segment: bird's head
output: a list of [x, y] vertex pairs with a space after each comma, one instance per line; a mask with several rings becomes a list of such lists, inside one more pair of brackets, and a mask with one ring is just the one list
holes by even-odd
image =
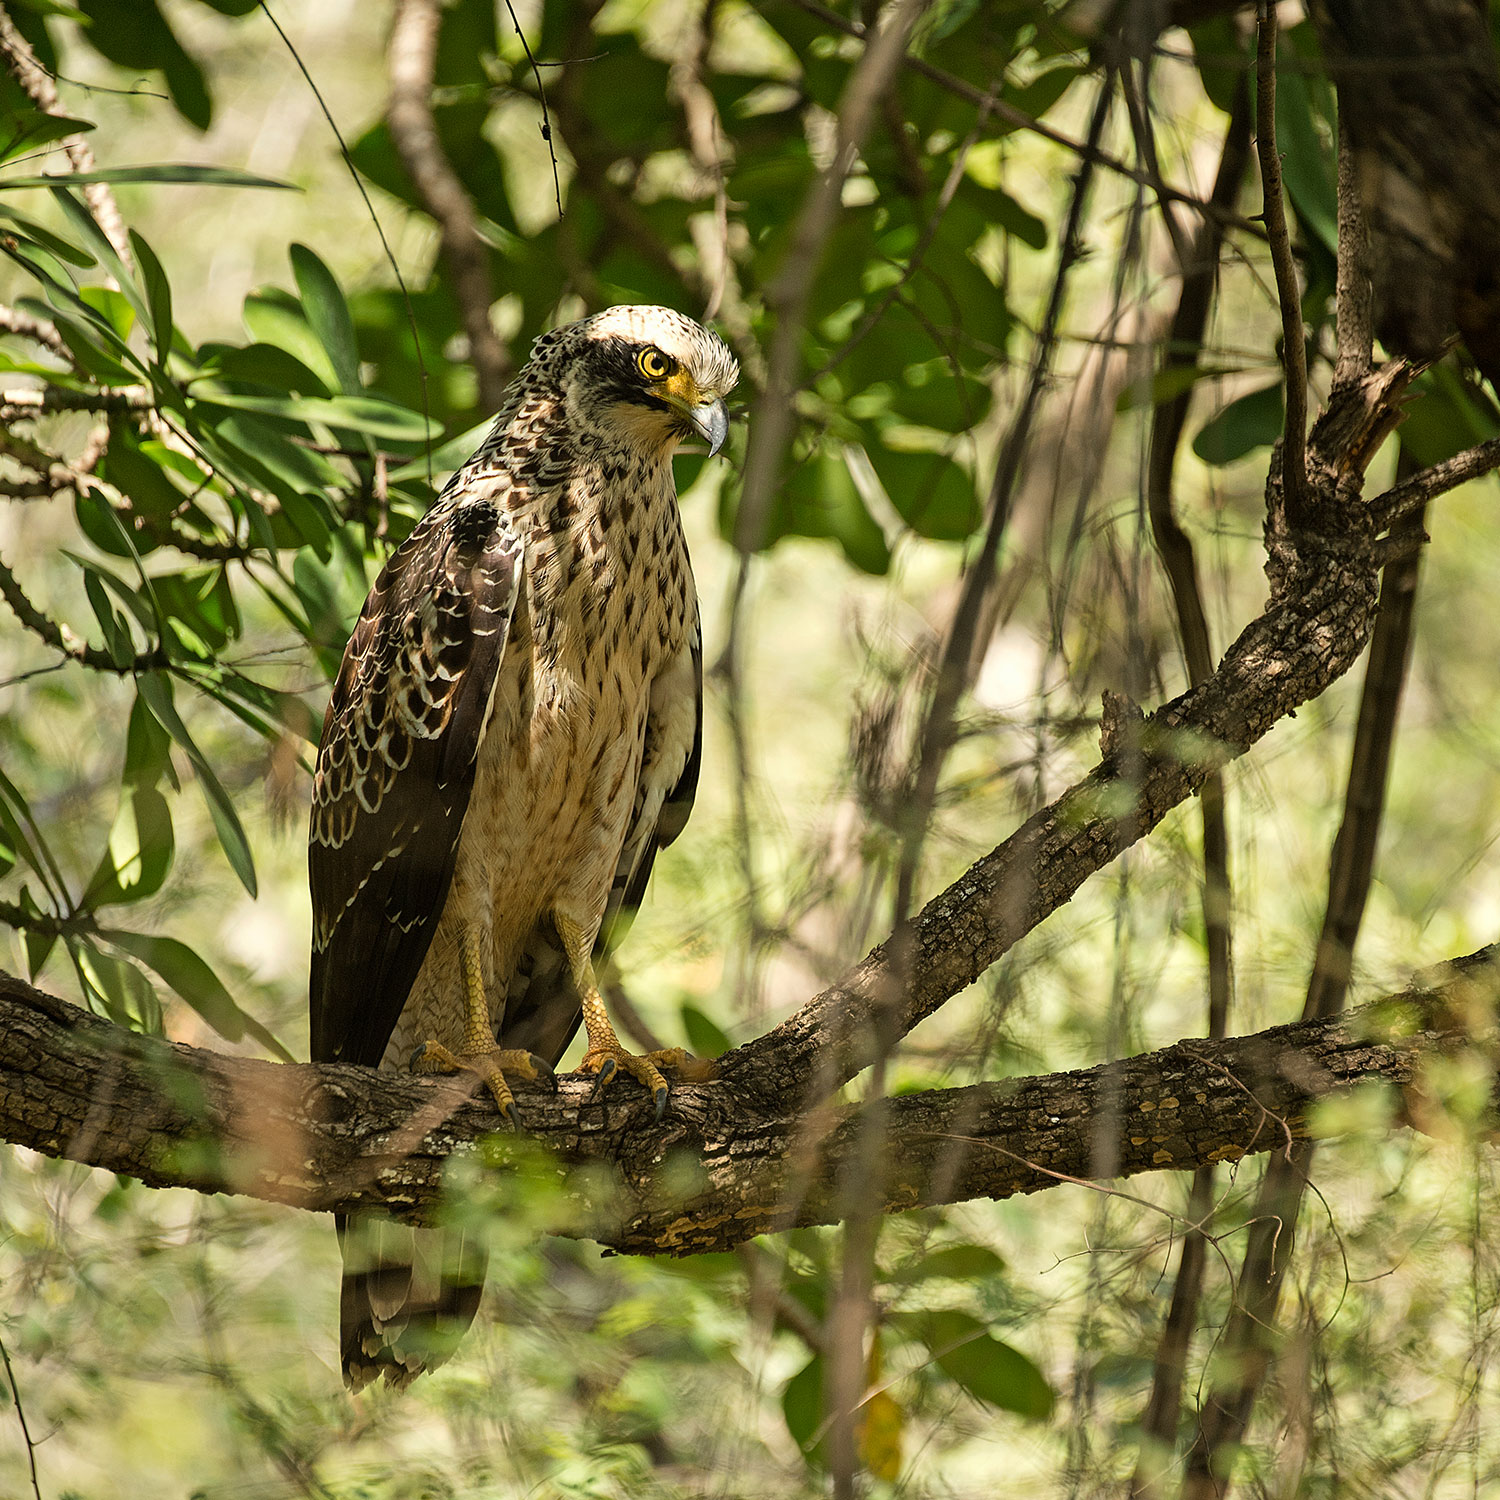
[[661, 306], [617, 306], [543, 337], [533, 355], [551, 365], [574, 425], [590, 428], [651, 457], [668, 457], [683, 441], [705, 440], [712, 456], [722, 449], [729, 433], [725, 398], [738, 382], [739, 365], [721, 339], [686, 316]]

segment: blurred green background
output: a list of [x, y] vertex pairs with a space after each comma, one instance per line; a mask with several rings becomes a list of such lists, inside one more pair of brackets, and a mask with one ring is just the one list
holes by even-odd
[[[146, 679], [77, 665], [0, 613], [0, 757], [8, 968], [118, 1019], [197, 1044], [305, 1057], [307, 767], [337, 654], [381, 555], [430, 500], [423, 419], [432, 423], [437, 484], [470, 450], [486, 417], [429, 218], [383, 125], [391, 7], [342, 1], [265, 11], [235, 0], [39, 0], [13, 10], [103, 167], [196, 162], [296, 189], [145, 181], [112, 189], [143, 245], [131, 295], [98, 293], [109, 264], [66, 190], [0, 191], [0, 302], [52, 317], [68, 355], [0, 338], [4, 389], [149, 384], [203, 462], [117, 418], [97, 485], [0, 506], [0, 554], [34, 604], [116, 661], [161, 650], [169, 665]], [[495, 1256], [484, 1314], [456, 1360], [403, 1395], [349, 1399], [337, 1375], [337, 1250], [327, 1221], [242, 1200], [159, 1191], [8, 1148], [0, 1156], [0, 1322], [47, 1497], [785, 1496], [823, 1493], [817, 1340], [837, 1237], [811, 1230], [680, 1264], [613, 1258], [564, 1236], [570, 1204], [522, 1178], [486, 1218]], [[664, 857], [619, 962], [628, 995], [661, 1038], [711, 1052], [771, 1026], [889, 930], [902, 770], [930, 657], [941, 637], [1052, 278], [1075, 153], [981, 116], [963, 93], [909, 70], [877, 118], [812, 290], [793, 449], [744, 603], [740, 700], [710, 680], [703, 782], [689, 831]], [[432, 100], [443, 146], [475, 206], [495, 299], [490, 319], [515, 365], [539, 331], [618, 300], [715, 311], [756, 395], [791, 221], [822, 164], [858, 44], [814, 7], [652, 0], [515, 6], [547, 94], [556, 188], [534, 73], [505, 6], [462, 0], [445, 9]], [[1177, 286], [1169, 238], [1135, 180], [1101, 171], [1000, 570], [992, 628], [927, 845], [920, 891], [936, 891], [1094, 762], [1101, 689], [1158, 702], [1186, 683], [1140, 492], [1155, 359]], [[862, 1449], [874, 1495], [1120, 1494], [1170, 1285], [1182, 1182], [1144, 1177], [1119, 1199], [1080, 1187], [893, 1218], [880, 1239], [878, 1378]], [[1446, 1133], [1412, 1136], [1378, 1093], [1347, 1107], [1361, 1128], [1322, 1155], [1284, 1310], [1290, 1340], [1241, 1463], [1249, 1494], [1474, 1495], [1496, 1482], [1494, 1168], [1471, 1126], [1478, 1075], [1434, 1077]], [[1493, 937], [1500, 918], [1500, 616], [1493, 482], [1447, 496], [1434, 511], [1377, 880], [1356, 958], [1356, 1001]], [[931, 1087], [1086, 1065], [1203, 1032], [1204, 976], [1198, 813], [1185, 807], [904, 1045], [894, 1086]], [[1357, 670], [1228, 771], [1236, 959], [1233, 1031], [1295, 1017], [1319, 924], [1360, 676]], [[1220, 284], [1176, 485], [1220, 651], [1262, 606], [1261, 487], [1280, 416], [1276, 312], [1264, 244], [1236, 231]], [[937, 70], [1081, 138], [1101, 74], [1048, 4], [934, 5], [913, 46]], [[1281, 122], [1317, 389], [1331, 354], [1332, 104], [1305, 24], [1286, 33]], [[1207, 195], [1245, 43], [1226, 22], [1162, 34], [1152, 76], [1155, 149], [1164, 177]], [[743, 423], [725, 465], [678, 461], [710, 662], [725, 645]], [[1500, 431], [1492, 399], [1456, 358], [1427, 376], [1399, 441], [1424, 464]], [[1209, 1362], [1255, 1173], [1225, 1172], [1189, 1399]], [[5, 176], [63, 169], [9, 82]], [[84, 452], [93, 419], [72, 411], [13, 429], [67, 461]], [[0, 1495], [31, 1486], [16, 1412], [0, 1407]], [[1101, 144], [1131, 163], [1142, 144], [1117, 106]], [[717, 150], [694, 146], [691, 111], [717, 120]], [[1396, 472], [1396, 440], [1372, 467], [1372, 494]], [[27, 914], [81, 919], [61, 942]], [[965, 1335], [972, 1359], [935, 1356]]]

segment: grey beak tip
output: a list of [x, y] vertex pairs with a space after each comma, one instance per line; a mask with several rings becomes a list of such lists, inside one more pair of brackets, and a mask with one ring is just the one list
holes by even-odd
[[726, 407], [722, 400], [716, 400], [700, 408], [695, 424], [708, 442], [710, 457], [716, 456], [723, 448], [727, 440], [729, 427]]

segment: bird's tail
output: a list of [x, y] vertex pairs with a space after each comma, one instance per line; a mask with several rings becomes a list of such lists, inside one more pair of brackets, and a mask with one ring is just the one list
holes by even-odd
[[356, 1393], [380, 1375], [399, 1390], [417, 1375], [448, 1360], [472, 1322], [482, 1295], [489, 1253], [472, 1234], [460, 1229], [416, 1229], [379, 1215], [363, 1215], [353, 1219], [336, 1218], [344, 1269], [341, 1287], [341, 1356], [345, 1383]]

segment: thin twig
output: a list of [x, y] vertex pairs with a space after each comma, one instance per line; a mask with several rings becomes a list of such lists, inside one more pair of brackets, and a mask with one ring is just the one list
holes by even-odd
[[1306, 521], [1307, 484], [1306, 467], [1307, 385], [1306, 349], [1300, 294], [1287, 223], [1275, 127], [1277, 16], [1275, 0], [1259, 0], [1257, 27], [1256, 147], [1262, 177], [1264, 221], [1272, 258], [1281, 316], [1286, 383], [1285, 419], [1282, 458], [1287, 513], [1294, 523]]
[[672, 66], [672, 85], [682, 107], [694, 161], [713, 186], [718, 261], [702, 316], [705, 323], [716, 316], [724, 298], [731, 269], [724, 137], [717, 104], [705, 80], [718, 0], [708, 0], [700, 15], [693, 43]]
[[[1036, 336], [1027, 388], [1001, 448], [987, 504], [988, 523], [981, 547], [966, 569], [962, 589], [935, 675], [932, 696], [917, 742], [896, 887], [896, 927], [899, 932], [909, 915], [917, 867], [942, 768], [954, 739], [956, 709], [969, 683], [976, 628], [984, 599], [994, 579], [996, 561], [1009, 520], [1011, 503], [1038, 405], [1049, 378], [1069, 271], [1082, 255], [1083, 213], [1095, 169], [1087, 156], [1080, 161], [1047, 306]], [[1089, 140], [1101, 138], [1113, 94], [1113, 78], [1108, 75], [1100, 86], [1090, 126]]]
[[[42, 65], [1, 4], [0, 7], [0, 51], [8, 69], [39, 110], [50, 115], [63, 115], [54, 79]], [[96, 182], [83, 185], [82, 192], [93, 218], [127, 270], [134, 272], [134, 262], [129, 237], [109, 184]], [[61, 143], [73, 172], [92, 172], [96, 165], [92, 150], [82, 135], [72, 135]], [[114, 288], [113, 277], [105, 277], [106, 283]]]
[[[1156, 546], [1170, 581], [1190, 683], [1196, 686], [1213, 674], [1213, 653], [1191, 539], [1178, 523], [1173, 506], [1172, 477], [1191, 399], [1191, 388], [1160, 402], [1154, 410], [1147, 464], [1147, 507]], [[1150, 1395], [1141, 1422], [1143, 1440], [1130, 1493], [1143, 1498], [1158, 1493], [1157, 1456], [1172, 1450], [1180, 1418], [1182, 1385], [1207, 1263], [1205, 1230], [1195, 1227], [1184, 1234], [1170, 1306], [1158, 1341]], [[1206, 780], [1200, 798], [1203, 832], [1204, 888], [1202, 902], [1208, 953], [1208, 1035], [1211, 1040], [1225, 1036], [1232, 988], [1231, 910], [1232, 902], [1223, 776], [1217, 771]], [[1163, 370], [1195, 366], [1203, 343], [1225, 236], [1219, 220], [1205, 218], [1182, 263], [1182, 287], [1162, 362]], [[1250, 147], [1249, 90], [1242, 79], [1233, 101], [1211, 200], [1232, 208], [1248, 166]], [[1196, 1226], [1213, 1210], [1214, 1170], [1209, 1166], [1194, 1173], [1187, 1214]]]
[[64, 656], [87, 667], [124, 676], [166, 667], [169, 661], [164, 649], [159, 647], [118, 662], [105, 650], [88, 645], [66, 624], [61, 625], [39, 610], [23, 591], [10, 568], [0, 559], [0, 595], [23, 625]]
[[35, 1445], [31, 1436], [9, 1354], [2, 1339], [0, 1342], [0, 1359], [3, 1359], [27, 1453], [32, 1491], [36, 1500], [42, 1500], [35, 1454]]
[[[346, 168], [361, 198], [381, 245], [384, 256], [401, 293], [419, 376], [421, 414], [426, 421], [430, 416], [428, 377], [421, 337], [410, 292], [360, 173], [356, 167], [346, 142], [323, 95], [297, 49], [270, 9], [268, 0], [259, 0], [260, 8], [286, 48], [313, 95], [338, 147]], [[429, 441], [425, 450], [428, 486], [434, 487], [432, 467], [432, 445]]]
[[907, 259], [899, 277], [875, 306], [865, 313], [841, 346], [833, 352], [818, 370], [804, 379], [802, 388], [807, 388], [847, 359], [877, 325], [913, 278], [919, 273], [965, 175], [970, 155], [981, 134], [994, 100], [997, 84], [985, 95], [975, 122], [955, 153], [950, 169], [931, 209], [925, 213], [923, 230]]
[[510, 0], [505, 0], [506, 8], [533, 74], [543, 118], [540, 127], [540, 133], [548, 148], [554, 184], [555, 200], [559, 219], [563, 218], [564, 212], [560, 192], [559, 162], [556, 155], [549, 108], [537, 61], [533, 54]]
[[481, 406], [490, 411], [499, 409], [513, 366], [509, 353], [494, 330], [489, 311], [494, 300], [489, 271], [489, 251], [479, 235], [473, 201], [444, 154], [432, 107], [432, 94], [443, 9], [438, 0], [397, 0], [388, 49], [390, 92], [385, 116], [393, 143], [425, 206], [438, 224], [444, 253], [477, 379]]
[[796, 421], [794, 402], [807, 308], [826, 244], [839, 215], [843, 187], [873, 122], [876, 105], [901, 62], [911, 30], [930, 0], [897, 0], [853, 69], [840, 101], [833, 158], [808, 191], [794, 225], [780, 271], [765, 289], [765, 303], [776, 319], [767, 365], [766, 387], [753, 412], [740, 500], [735, 523], [735, 543], [742, 557], [731, 609], [737, 615], [746, 582], [745, 564], [762, 543], [770, 508]]
[[[1099, 149], [1097, 144], [1074, 139], [1001, 99], [996, 101], [992, 111], [997, 122], [1010, 130], [1018, 129], [1040, 136], [1079, 158], [1151, 189], [1159, 197], [1188, 207], [1261, 240], [1266, 236], [1263, 228], [1250, 220], [1227, 213], [1195, 195], [1173, 187]], [[986, 91], [910, 53], [902, 59], [905, 67], [975, 106], [982, 104]], [[801, 9], [841, 33], [863, 39], [868, 28], [813, 0], [793, 0]]]

